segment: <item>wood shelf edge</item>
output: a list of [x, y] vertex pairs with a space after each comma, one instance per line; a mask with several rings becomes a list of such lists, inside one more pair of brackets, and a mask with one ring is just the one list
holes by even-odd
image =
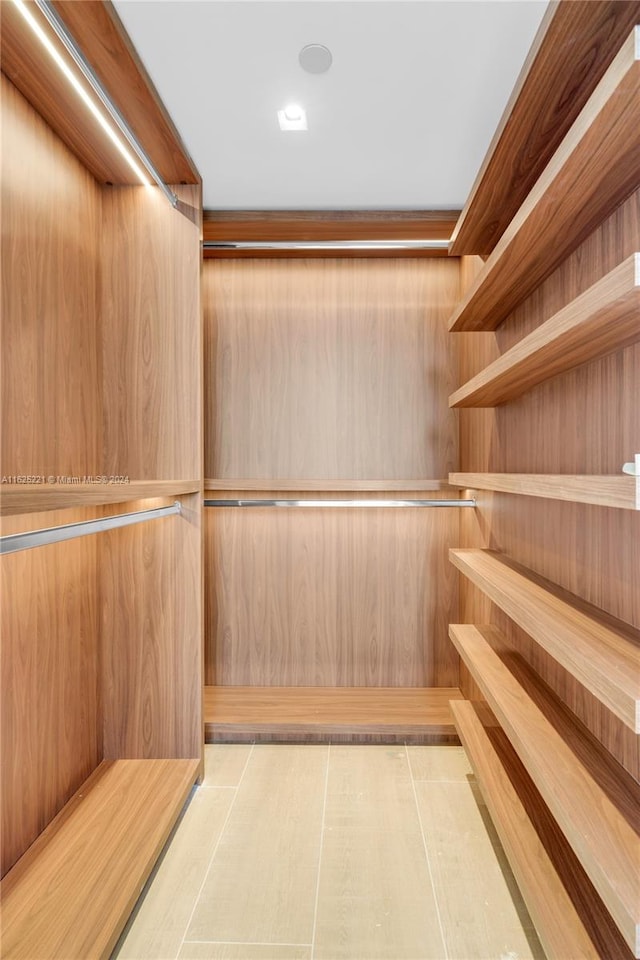
[[472, 703], [465, 701], [452, 701], [451, 708], [458, 734], [469, 759], [484, 799], [548, 960], [564, 960], [568, 957], [580, 957], [586, 960], [598, 960], [600, 955], [590, 938], [547, 852], [527, 814], [526, 810], [501, 761]]
[[228, 479], [204, 478], [204, 492], [233, 491], [276, 492], [339, 492], [343, 491], [362, 492], [421, 491], [445, 491], [453, 488], [447, 479], [420, 479], [396, 480], [380, 479], [358, 480], [340, 480], [320, 479], [316, 480], [288, 478], [276, 479], [250, 479], [246, 478]]
[[474, 490], [484, 490], [617, 508], [635, 510], [640, 510], [640, 500], [638, 496], [639, 478], [623, 475], [518, 474], [510, 473], [451, 473], [448, 480], [453, 486]]
[[123, 503], [143, 499], [164, 498], [201, 492], [201, 480], [135, 480], [125, 483], [53, 484], [18, 484], [8, 483], [0, 485], [0, 516], [4, 516]]

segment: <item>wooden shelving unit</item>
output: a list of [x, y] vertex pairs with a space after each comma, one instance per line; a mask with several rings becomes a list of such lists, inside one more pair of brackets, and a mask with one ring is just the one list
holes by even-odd
[[640, 510], [640, 477], [603, 475], [559, 475], [492, 473], [453, 473], [448, 476], [451, 484], [465, 489], [484, 490], [617, 508], [633, 510]]
[[199, 760], [104, 760], [1, 882], [3, 912], [2, 955], [17, 960], [81, 957], [85, 960], [107, 960], [121, 931], [198, 775]]
[[450, 559], [457, 568], [608, 709], [636, 733], [640, 733], [640, 647], [636, 640], [619, 632], [548, 590], [541, 581], [537, 582], [489, 551], [471, 549], [467, 550], [450, 550]]
[[55, 484], [3, 484], [0, 488], [0, 516], [34, 513], [72, 508], [98, 506], [154, 498], [164, 498], [194, 493], [200, 491], [200, 480], [183, 481], [175, 480], [139, 480], [123, 483]]
[[450, 701], [463, 698], [458, 688], [312, 687], [290, 687], [206, 686], [204, 699], [205, 737], [208, 742], [268, 740], [282, 739], [304, 742], [329, 742], [333, 741], [366, 742], [457, 743], [457, 738], [449, 705]]
[[[486, 729], [473, 704], [467, 701], [451, 702], [451, 708], [459, 736], [468, 756], [491, 816], [548, 960], [566, 960], [571, 956], [594, 960], [605, 956], [610, 960], [627, 960], [630, 954], [588, 879], [552, 818], [546, 817], [545, 834], [542, 838], [530, 817], [537, 792], [499, 727]], [[578, 886], [579, 896], [573, 900], [568, 893], [563, 878]], [[534, 818], [539, 824], [540, 812]], [[507, 769], [505, 759], [510, 761]]]
[[539, 792], [621, 932], [625, 941], [636, 957], [640, 954], [640, 900], [638, 896], [638, 878], [640, 874], [640, 838], [629, 819], [629, 811], [611, 799], [616, 792], [610, 781], [606, 790], [547, 717], [549, 712], [541, 708], [540, 693], [534, 702], [492, 647], [488, 637], [493, 628], [481, 628], [471, 625], [451, 625], [449, 635]]
[[466, 295], [454, 312], [448, 326], [451, 331], [494, 330], [612, 211], [638, 187], [640, 162], [640, 27], [635, 27], [581, 112], [490, 256]]
[[607, 355], [640, 339], [640, 254], [635, 253], [475, 376], [451, 395], [448, 401], [451, 407], [492, 407], [518, 397], [540, 383], [589, 361]]
[[229, 491], [277, 492], [305, 491], [314, 492], [380, 492], [403, 491], [433, 491], [448, 490], [452, 487], [446, 479], [387, 480], [383, 479], [359, 480], [340, 480], [320, 479], [316, 480], [300, 479], [276, 479], [272, 480], [260, 479], [215, 479], [209, 478], [204, 481], [205, 492]]

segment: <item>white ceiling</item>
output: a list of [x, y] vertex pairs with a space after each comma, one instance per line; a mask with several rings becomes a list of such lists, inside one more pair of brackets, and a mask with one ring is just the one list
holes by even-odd
[[[118, 12], [204, 180], [204, 207], [223, 209], [412, 209], [462, 207], [465, 201], [546, 8], [545, 0], [122, 0], [114, 0]], [[326, 75], [307, 75], [297, 61], [303, 45], [316, 42], [330, 47], [334, 63]], [[282, 133], [279, 128], [276, 111], [292, 101], [303, 105], [307, 112], [309, 131]]]

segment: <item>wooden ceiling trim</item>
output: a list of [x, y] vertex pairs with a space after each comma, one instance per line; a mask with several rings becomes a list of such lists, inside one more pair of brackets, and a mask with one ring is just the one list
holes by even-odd
[[633, 28], [640, 20], [640, 0], [559, 0], [550, 4], [468, 199], [453, 233], [450, 251], [453, 255], [490, 254], [529, 193]]
[[[111, 3], [103, 0], [57, 0], [54, 6], [106, 90], [164, 180], [169, 184], [201, 182], [199, 175]], [[1, 59], [2, 70], [48, 124], [69, 147], [100, 183], [129, 184], [138, 182], [133, 173], [39, 43], [12, 3], [2, 3]], [[68, 56], [33, 2], [26, 4], [66, 61]]]

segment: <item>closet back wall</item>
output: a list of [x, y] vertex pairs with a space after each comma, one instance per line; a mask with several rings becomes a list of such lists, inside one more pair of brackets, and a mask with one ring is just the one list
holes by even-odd
[[[459, 291], [458, 260], [280, 260], [205, 261], [203, 287], [205, 326], [205, 476], [215, 481], [261, 481], [264, 492], [278, 490], [279, 480], [299, 482], [298, 490], [323, 490], [323, 481], [384, 480], [420, 483], [445, 477], [457, 461], [457, 420], [447, 403], [454, 367], [445, 324]], [[447, 640], [447, 620], [457, 605], [455, 578], [448, 569], [445, 549], [457, 537], [458, 511], [418, 509], [223, 509], [208, 509], [206, 519], [206, 683], [226, 685], [427, 686], [457, 684], [457, 660]], [[413, 496], [447, 496], [438, 490]], [[335, 496], [359, 497], [358, 491]]]

